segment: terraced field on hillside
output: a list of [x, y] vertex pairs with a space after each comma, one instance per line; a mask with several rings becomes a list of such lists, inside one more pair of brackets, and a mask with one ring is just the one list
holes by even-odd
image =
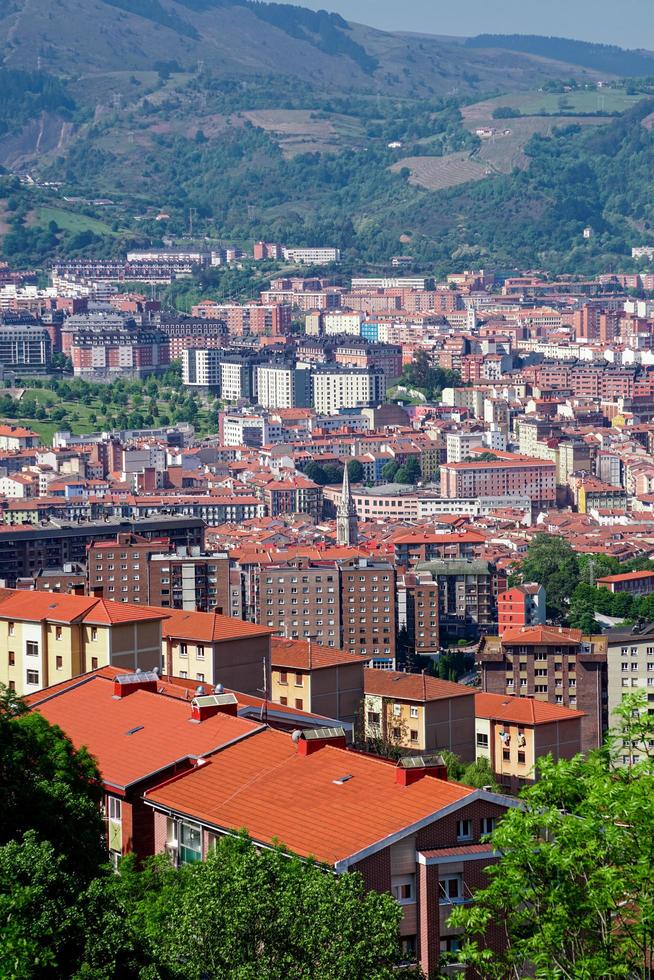
[[405, 168], [410, 170], [409, 183], [431, 190], [440, 190], [466, 183], [470, 181], [478, 181], [491, 174], [492, 170], [485, 163], [480, 162], [466, 151], [438, 157], [426, 156], [405, 157], [392, 165], [391, 170], [398, 172]]

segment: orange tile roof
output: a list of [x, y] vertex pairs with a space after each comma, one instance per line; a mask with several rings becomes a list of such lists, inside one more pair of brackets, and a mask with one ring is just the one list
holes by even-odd
[[318, 669], [336, 666], [368, 662], [368, 658], [352, 654], [344, 650], [327, 647], [304, 640], [296, 640], [273, 636], [271, 642], [271, 666], [295, 669]]
[[0, 597], [0, 619], [15, 620], [23, 620], [31, 622], [47, 621], [71, 624], [77, 622], [102, 625], [109, 624], [160, 620], [169, 614], [165, 611], [135, 604], [113, 602], [92, 596], [81, 596], [25, 590], [8, 590], [10, 594]]
[[585, 712], [579, 711], [533, 698], [477, 692], [475, 696], [475, 711], [476, 717], [484, 718], [509, 723], [529, 725], [539, 725], [585, 717]]
[[473, 690], [467, 686], [436, 678], [423, 674], [404, 673], [373, 668], [365, 668], [364, 673], [364, 693], [401, 700], [407, 700], [424, 702], [460, 696], [473, 696]]
[[525, 645], [576, 645], [581, 642], [582, 634], [580, 630], [548, 626], [533, 626], [506, 630], [501, 637], [504, 645], [520, 644]]
[[167, 617], [164, 621], [161, 636], [178, 638], [210, 643], [234, 639], [270, 635], [275, 631], [269, 628], [219, 614], [169, 609], [156, 610]]
[[596, 585], [607, 583], [611, 584], [641, 579], [645, 579], [654, 578], [654, 571], [634, 571], [633, 572], [604, 576], [596, 580]]
[[77, 679], [77, 683], [56, 691], [46, 689], [31, 698], [32, 709], [37, 710], [52, 724], [58, 725], [77, 747], [85, 746], [96, 759], [105, 784], [123, 789], [182, 760], [200, 758], [239, 738], [243, 738], [258, 731], [260, 727], [257, 723], [220, 713], [198, 724], [190, 721], [190, 705], [152, 692], [138, 690], [122, 698], [113, 698], [114, 685], [110, 678], [95, 673]]
[[[397, 784], [394, 766], [377, 758], [329, 746], [302, 758], [289, 735], [268, 729], [212, 757], [205, 765], [176, 781], [147, 792], [145, 799], [221, 829], [234, 830], [244, 827], [255, 840], [268, 843], [278, 840], [293, 852], [331, 864], [341, 862], [429, 817], [437, 818], [439, 811], [477, 797], [478, 791], [428, 776], [407, 787]], [[334, 783], [344, 776], [352, 777], [341, 784]]]

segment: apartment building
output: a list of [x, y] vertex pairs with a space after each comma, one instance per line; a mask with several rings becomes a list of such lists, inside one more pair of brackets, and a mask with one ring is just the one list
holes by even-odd
[[497, 595], [505, 588], [506, 578], [492, 563], [479, 559], [440, 559], [416, 564], [414, 571], [422, 584], [436, 583], [438, 587], [438, 619], [440, 635], [451, 638], [476, 637], [497, 627]]
[[431, 282], [428, 278], [420, 277], [375, 277], [371, 278], [352, 278], [352, 291], [358, 290], [363, 291], [368, 290], [372, 291], [379, 290], [416, 290], [423, 291], [427, 289]]
[[[618, 722], [615, 712], [624, 695], [635, 691], [645, 694], [650, 712], [654, 709], [654, 623], [637, 623], [631, 629], [623, 630], [618, 629], [607, 632], [607, 644], [608, 718], [609, 726], [615, 726]], [[638, 753], [624, 746], [624, 762], [638, 761]]]
[[605, 588], [612, 593], [625, 592], [628, 594], [637, 596], [653, 594], [654, 590], [654, 572], [648, 571], [636, 571], [606, 576], [598, 578], [595, 583], [597, 588]]
[[[449, 783], [442, 760], [418, 757], [392, 765], [346, 749], [343, 730], [314, 730], [294, 737], [270, 729], [255, 732], [212, 756], [211, 763], [145, 793], [145, 803], [154, 809], [156, 851], [169, 853], [176, 864], [203, 859], [218, 836], [245, 828], [257, 845], [267, 846], [280, 841], [292, 853], [314, 858], [337, 871], [360, 871], [367, 888], [394, 894], [402, 909], [400, 932], [407, 960], [417, 960], [426, 976], [435, 972], [441, 952], [454, 949], [461, 938], [447, 923], [453, 905], [469, 899], [473, 890], [485, 881], [483, 869], [497, 857], [481, 839], [513, 802], [507, 797]], [[488, 941], [500, 941], [499, 929]]]
[[439, 614], [440, 596], [438, 584], [429, 573], [422, 575], [409, 572], [397, 576], [397, 613], [398, 631], [404, 630], [408, 649], [420, 655], [434, 655], [440, 653], [440, 629]]
[[382, 369], [333, 368], [318, 366], [312, 376], [312, 394], [313, 406], [317, 413], [328, 415], [337, 413], [343, 408], [352, 408], [374, 406], [384, 401], [386, 388], [386, 377]]
[[226, 554], [203, 555], [199, 547], [172, 549], [168, 538], [149, 540], [131, 532], [118, 535], [115, 541], [98, 542], [89, 546], [87, 565], [87, 591], [118, 601], [192, 610], [227, 612], [229, 599], [229, 560]]
[[256, 695], [266, 683], [270, 690], [270, 629], [215, 613], [193, 612], [181, 610], [161, 610], [166, 617], [162, 629], [162, 649], [165, 674], [212, 685], [221, 684], [230, 689]]
[[314, 638], [318, 644], [329, 647], [340, 648], [342, 626], [340, 596], [340, 571], [336, 563], [313, 564], [302, 558], [282, 564], [262, 566], [255, 569], [255, 620], [289, 639]]
[[471, 530], [466, 527], [453, 532], [435, 533], [427, 531], [417, 531], [399, 532], [392, 540], [396, 565], [411, 567], [417, 563], [439, 559], [472, 559], [480, 556], [487, 542], [486, 536], [478, 531]]
[[0, 681], [21, 696], [32, 693], [44, 687], [106, 665], [114, 665], [128, 671], [138, 669], [149, 670], [159, 665], [161, 658], [162, 621], [166, 615], [164, 611], [114, 603], [96, 597], [56, 594], [34, 591], [3, 590], [0, 603]]
[[487, 693], [518, 695], [584, 712], [581, 724], [582, 752], [600, 746], [609, 722], [607, 664], [607, 641], [605, 636], [583, 637], [580, 631], [543, 625], [508, 630], [501, 636], [483, 636], [476, 657], [481, 670], [482, 690]]
[[[79, 523], [59, 521], [43, 526], [30, 526], [2, 527], [0, 535], [0, 579], [6, 586], [13, 587], [17, 579], [37, 575], [41, 570], [60, 569], [69, 564], [86, 563], [88, 546], [94, 542], [115, 540], [118, 533], [135, 532], [146, 538], [169, 538], [172, 547], [204, 547], [205, 522], [199, 517], [157, 514], [153, 517], [143, 513], [137, 520], [114, 518]], [[162, 506], [154, 504], [153, 511]]]
[[292, 311], [289, 305], [282, 303], [258, 304], [221, 304], [214, 301], [205, 301], [192, 308], [192, 316], [218, 319], [226, 324], [228, 334], [233, 337], [248, 336], [268, 336], [272, 337], [283, 336], [289, 333], [292, 325]]
[[272, 364], [258, 364], [254, 369], [254, 383], [257, 403], [265, 408], [278, 409], [300, 407], [309, 407], [311, 403], [311, 372], [307, 369], [297, 368], [291, 364]]
[[271, 699], [284, 706], [320, 714], [352, 725], [358, 723], [364, 688], [363, 680], [366, 658], [307, 640], [291, 640], [280, 637], [273, 637], [271, 647]]
[[556, 463], [547, 461], [532, 459], [504, 453], [499, 460], [455, 463], [447, 463], [441, 467], [441, 496], [445, 498], [513, 495], [530, 498], [534, 509], [547, 509], [554, 506], [556, 501]]
[[299, 475], [283, 480], [272, 480], [263, 487], [262, 494], [266, 506], [267, 514], [272, 517], [284, 514], [308, 514], [316, 525], [322, 513], [322, 501], [323, 497], [321, 487], [308, 478]]
[[38, 323], [30, 324], [11, 324], [0, 322], [0, 364], [5, 371], [27, 371], [40, 374], [49, 370], [52, 357], [52, 344], [50, 335], [47, 329]]
[[582, 751], [581, 725], [584, 712], [530, 698], [477, 692], [475, 696], [475, 742], [477, 759], [489, 758], [495, 777], [503, 792], [516, 794], [526, 785], [533, 783], [537, 779], [536, 761], [551, 754], [553, 761], [572, 758]]
[[373, 666], [393, 670], [396, 662], [396, 571], [389, 562], [376, 562], [366, 559], [342, 562], [340, 579], [342, 620], [342, 642], [343, 648], [366, 659]]
[[498, 594], [498, 632], [501, 637], [505, 631], [527, 626], [544, 625], [546, 620], [546, 597], [544, 587], [536, 582], [515, 586]]
[[284, 258], [288, 261], [306, 265], [325, 265], [340, 261], [341, 255], [340, 249], [331, 247], [316, 247], [312, 248], [296, 247], [284, 247], [283, 252]]
[[379, 738], [400, 748], [420, 753], [448, 749], [467, 761], [474, 761], [475, 696], [473, 688], [421, 674], [415, 674], [367, 668], [364, 672], [365, 701], [364, 708], [365, 735], [367, 739]]
[[484, 432], [450, 432], [446, 434], [447, 463], [459, 463], [464, 461], [471, 453], [473, 449], [481, 449], [484, 444]]

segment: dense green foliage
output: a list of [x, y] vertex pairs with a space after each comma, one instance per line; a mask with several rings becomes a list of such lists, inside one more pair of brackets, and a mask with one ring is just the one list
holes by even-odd
[[465, 40], [466, 46], [472, 48], [502, 48], [526, 53], [586, 67], [602, 72], [620, 76], [637, 76], [654, 74], [654, 57], [645, 51], [626, 50], [614, 45], [602, 44], [551, 36], [515, 34], [511, 35], [495, 34], [482, 34]]
[[245, 836], [221, 838], [206, 862], [174, 868], [166, 857], [153, 858], [140, 869], [132, 856], [123, 860], [118, 876], [109, 870], [99, 805], [103, 793], [98, 772], [85, 750], [76, 750], [62, 732], [4, 688], [0, 689], [0, 975], [15, 980], [55, 980], [60, 977], [111, 980], [133, 977], [148, 980], [288, 980], [310, 978], [391, 980], [401, 959], [397, 931], [402, 912], [391, 895], [367, 891], [359, 874], [334, 875], [316, 864], [287, 856], [281, 849], [258, 851]]
[[519, 579], [524, 582], [537, 582], [543, 585], [546, 591], [548, 617], [588, 633], [599, 631], [594, 616], [595, 612], [622, 620], [654, 619], [654, 596], [637, 597], [626, 593], [611, 593], [607, 588], [597, 588], [595, 582], [603, 576], [642, 570], [654, 571], [654, 562], [646, 558], [638, 558], [623, 562], [611, 556], [575, 553], [566, 538], [540, 533], [533, 538], [519, 570]]
[[34, 831], [43, 841], [48, 841], [65, 860], [68, 872], [77, 883], [88, 882], [105, 859], [102, 823], [98, 807], [102, 795], [96, 765], [85, 750], [76, 750], [59, 729], [50, 725], [40, 714], [27, 712], [23, 703], [0, 684], [0, 845], [19, 839], [26, 831]]
[[439, 401], [444, 387], [456, 387], [461, 385], [461, 375], [456, 371], [441, 368], [435, 364], [433, 354], [421, 347], [414, 355], [412, 362], [403, 368], [403, 380], [409, 385], [421, 391], [431, 401]]
[[[516, 980], [528, 976], [546, 980], [592, 980], [599, 977], [647, 980], [651, 977], [651, 952], [654, 932], [654, 719], [648, 712], [644, 694], [626, 697], [619, 712], [619, 724], [603, 749], [554, 764], [550, 757], [539, 760], [539, 782], [521, 792], [522, 807], [509, 810], [491, 836], [492, 847], [503, 856], [490, 870], [490, 885], [476, 892], [474, 903], [453, 910], [449, 924], [465, 929], [468, 940], [459, 959], [475, 966], [485, 980]], [[484, 937], [488, 926], [496, 929], [506, 943], [506, 950], [485, 948]], [[632, 767], [626, 763], [630, 756], [639, 760]]]
[[43, 111], [59, 112], [68, 115], [75, 109], [75, 102], [66, 89], [65, 85], [58, 79], [42, 71], [25, 71], [16, 69], [0, 68], [0, 134], [17, 131], [23, 124]]

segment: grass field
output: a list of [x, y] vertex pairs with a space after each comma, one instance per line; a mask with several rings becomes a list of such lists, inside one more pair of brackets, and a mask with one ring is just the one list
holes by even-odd
[[[63, 399], [56, 393], [48, 389], [36, 388], [25, 388], [21, 401], [32, 400], [45, 407], [49, 417], [56, 409], [62, 410], [66, 413], [63, 419], [54, 419], [50, 417], [43, 419], [24, 417], [2, 420], [14, 424], [27, 427], [38, 433], [44, 445], [51, 445], [54, 433], [61, 430], [67, 430], [77, 435], [120, 427], [114, 421], [123, 408], [111, 404], [106, 415], [102, 403], [98, 397], [91, 397], [84, 401]], [[208, 412], [202, 409], [195, 424], [198, 435], [209, 432]], [[169, 409], [166, 396], [158, 399], [157, 404], [160, 414], [166, 414]], [[136, 407], [130, 401], [123, 409], [129, 413]], [[164, 424], [155, 416], [154, 427]], [[98, 392], [102, 391], [102, 386], [98, 385]], [[140, 406], [141, 411], [145, 406]], [[90, 418], [95, 414], [95, 419]]]
[[35, 212], [35, 224], [46, 226], [53, 220], [61, 229], [74, 233], [83, 232], [87, 230], [99, 235], [110, 235], [114, 234], [108, 224], [100, 220], [56, 207], [48, 206], [41, 206]]
[[563, 113], [606, 113], [623, 112], [642, 99], [643, 95], [627, 95], [625, 88], [604, 88], [600, 90], [594, 89], [582, 89], [562, 94], [533, 91], [512, 93], [475, 103], [461, 109], [465, 125], [479, 124], [510, 125], [514, 120], [493, 120], [493, 111], [500, 107], [508, 107], [518, 110], [525, 116], [545, 114], [557, 116]]
[[411, 172], [409, 183], [431, 190], [439, 190], [459, 185], [471, 181], [479, 181], [488, 175], [486, 166], [470, 156], [468, 152], [460, 152], [439, 157], [422, 156], [418, 157], [407, 157], [392, 165], [391, 170], [397, 172], [404, 168], [408, 168]]

